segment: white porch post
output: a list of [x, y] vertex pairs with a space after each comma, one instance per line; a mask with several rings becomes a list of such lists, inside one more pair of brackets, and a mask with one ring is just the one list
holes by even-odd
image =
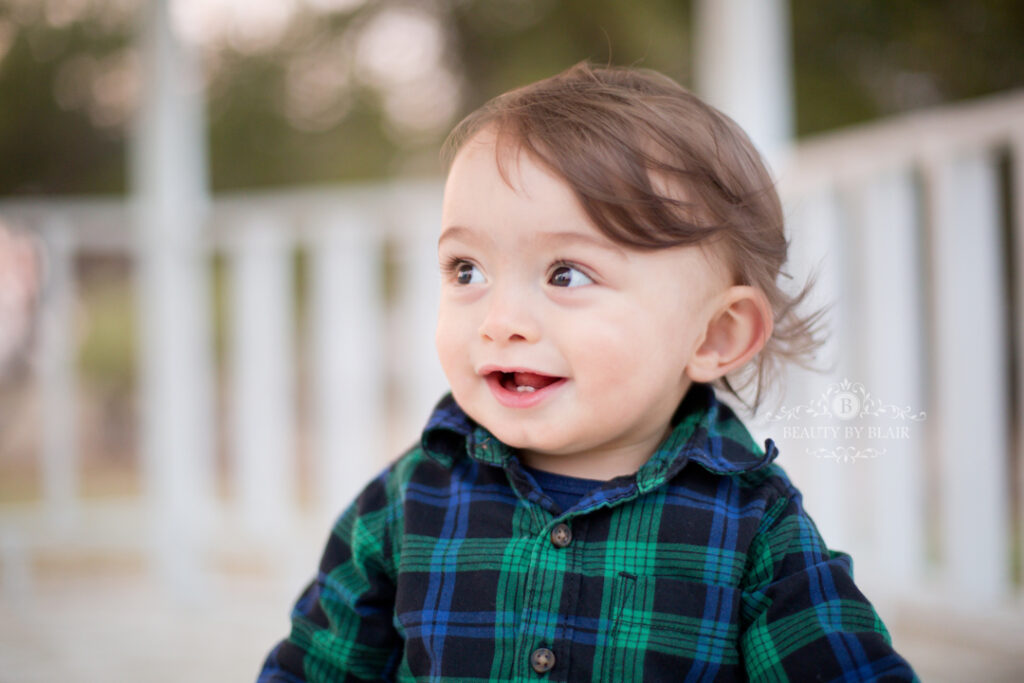
[[695, 4], [695, 34], [696, 90], [700, 95], [734, 119], [745, 130], [768, 161], [777, 170], [782, 167], [793, 135], [793, 127], [789, 5], [788, 0], [698, 0]]
[[243, 528], [252, 538], [277, 544], [290, 529], [294, 510], [294, 425], [295, 415], [293, 333], [293, 258], [287, 224], [279, 217], [265, 212], [255, 213], [244, 217], [236, 229], [240, 236], [231, 248], [231, 410], [233, 419], [231, 425], [232, 472]]
[[192, 594], [198, 586], [200, 530], [208, 517], [212, 490], [211, 369], [205, 253], [201, 238], [207, 200], [206, 167], [200, 72], [196, 54], [176, 34], [169, 11], [169, 0], [148, 0], [140, 40], [143, 90], [132, 152], [132, 180], [139, 231], [139, 275], [142, 450], [145, 493], [152, 512], [151, 540], [155, 569], [168, 586], [180, 595]]

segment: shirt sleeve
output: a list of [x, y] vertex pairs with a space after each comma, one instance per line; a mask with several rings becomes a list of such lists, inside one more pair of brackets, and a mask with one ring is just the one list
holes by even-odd
[[837, 680], [848, 681], [918, 681], [908, 662], [893, 650], [889, 634], [875, 610], [853, 582], [851, 561], [848, 555], [828, 550], [813, 522], [803, 509], [799, 492], [791, 491], [769, 507], [762, 521], [761, 528], [750, 548], [742, 602], [743, 631], [739, 647], [750, 680], [771, 681]]
[[290, 635], [269, 653], [257, 683], [293, 683], [298, 682], [392, 680], [401, 652], [401, 639], [393, 625], [395, 586], [389, 545], [391, 536], [387, 531], [393, 510], [387, 499], [383, 485], [379, 480], [370, 486], [338, 520], [326, 545], [317, 575], [301, 595], [292, 611]]

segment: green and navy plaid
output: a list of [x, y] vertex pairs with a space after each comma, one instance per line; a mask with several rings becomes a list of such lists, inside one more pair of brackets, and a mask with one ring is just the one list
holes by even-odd
[[872, 606], [852, 582], [849, 557], [828, 550], [801, 504], [801, 496], [773, 460], [778, 451], [769, 439], [761, 450], [736, 415], [706, 385], [694, 385], [679, 407], [671, 434], [638, 473], [608, 481], [563, 512], [538, 486], [510, 449], [468, 418], [448, 395], [436, 408], [418, 444], [375, 479], [339, 519], [329, 539], [318, 574], [294, 607], [291, 635], [269, 654], [259, 681], [411, 681], [627, 681], [710, 680], [807, 681], [914, 680], [912, 667], [892, 649], [887, 631]]

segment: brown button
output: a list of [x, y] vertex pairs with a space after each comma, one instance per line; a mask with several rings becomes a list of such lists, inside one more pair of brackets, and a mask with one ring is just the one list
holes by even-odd
[[541, 674], [548, 672], [555, 666], [555, 656], [551, 649], [541, 647], [534, 650], [530, 657], [530, 662], [531, 666], [536, 673]]
[[554, 527], [551, 533], [551, 540], [554, 545], [559, 548], [565, 548], [572, 542], [572, 533], [570, 527], [564, 523], [560, 523]]

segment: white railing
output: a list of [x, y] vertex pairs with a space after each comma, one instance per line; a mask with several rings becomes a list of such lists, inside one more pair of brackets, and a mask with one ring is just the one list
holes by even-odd
[[[898, 118], [800, 143], [781, 182], [790, 210], [797, 269], [805, 273], [812, 264], [821, 267], [821, 299], [835, 302], [833, 338], [824, 356], [836, 366], [829, 379], [797, 373], [787, 404], [796, 406], [827, 393], [829, 385], [847, 378], [888, 409], [876, 428], [894, 428], [895, 438], [875, 439], [875, 453], [854, 451], [843, 439], [781, 438], [785, 460], [805, 492], [806, 502], [831, 543], [853, 552], [861, 579], [881, 591], [899, 595], [917, 591], [991, 606], [1019, 593], [1012, 555], [1022, 532], [1021, 492], [1024, 367], [1010, 359], [1024, 357], [1024, 205], [1024, 94], [1015, 93]], [[768, 421], [760, 424], [776, 436], [783, 423]], [[827, 426], [844, 428], [859, 424], [834, 418]], [[801, 426], [821, 426], [819, 420], [805, 420]]]
[[[127, 502], [132, 520], [126, 524], [123, 505], [90, 530], [98, 516], [84, 515], [75, 403], [77, 337], [71, 325], [78, 292], [74, 272], [76, 256], [115, 254], [134, 260], [139, 244], [133, 237], [131, 210], [118, 201], [9, 201], [0, 208], [0, 221], [38, 233], [46, 247], [48, 283], [40, 320], [37, 382], [46, 420], [39, 425], [42, 499], [37, 506], [9, 506], [0, 512], [0, 536], [8, 575], [24, 576], [34, 549], [110, 543], [110, 525], [119, 525], [120, 547], [150, 553], [159, 573], [185, 592], [195, 591], [197, 569], [210, 563], [204, 555], [236, 552], [238, 556], [305, 557], [318, 546], [333, 516], [386, 461], [412, 444], [429, 411], [447, 387], [432, 349], [437, 269], [434, 233], [440, 217], [440, 182], [294, 191], [217, 199], [210, 211], [206, 241], [194, 251], [202, 263], [222, 259], [226, 276], [226, 364], [222, 391], [227, 397], [219, 425], [230, 462], [227, 501], [212, 495], [213, 461], [201, 473], [177, 462], [162, 463], [159, 481], [142, 481], [143, 500]], [[146, 539], [152, 525], [171, 518], [176, 549], [170, 553]], [[311, 462], [301, 487], [296, 454], [301, 439]], [[296, 255], [305, 262], [305, 291], [296, 291]], [[201, 530], [181, 518], [204, 509]], [[140, 412], [161, 420], [161, 407], [140, 406]], [[295, 308], [300, 299], [305, 306], [304, 327], [300, 328]], [[172, 500], [172, 511], [154, 509], [154, 500]], [[304, 567], [294, 567], [294, 573], [309, 573], [313, 557]], [[307, 500], [299, 500], [298, 490], [308, 490]], [[300, 424], [299, 405], [307, 407]], [[139, 515], [153, 524], [137, 524]]]
[[[1013, 425], [1024, 425], [1024, 280], [1018, 275], [1024, 265], [1024, 94], [1014, 94], [900, 118], [800, 143], [780, 177], [790, 218], [794, 282], [820, 267], [817, 303], [833, 301], [832, 337], [823, 358], [835, 366], [827, 375], [792, 372], [785, 397], [752, 423], [754, 431], [778, 440], [783, 463], [803, 490], [808, 507], [831, 544], [853, 552], [861, 582], [895, 597], [921, 593], [989, 605], [1020, 593], [1011, 574], [1014, 535], [1024, 527], [1020, 508], [1024, 455]], [[268, 558], [302, 557], [287, 579], [310, 572], [319, 544], [296, 529], [310, 529], [315, 540], [365, 479], [415, 439], [420, 425], [445, 386], [432, 346], [437, 271], [434, 242], [440, 211], [440, 183], [395, 184], [222, 196], [214, 201], [199, 259], [223, 258], [228, 281], [226, 406], [218, 428], [225, 431], [230, 465], [228, 498], [192, 501], [211, 515], [187, 562], [205, 566], [208, 553], [264, 549]], [[40, 443], [43, 501], [37, 506], [0, 508], [6, 576], [26, 576], [26, 560], [37, 546], [88, 538], [88, 504], [81, 499], [75, 428], [72, 310], [76, 298], [75, 257], [91, 252], [135, 253], [131, 213], [122, 202], [0, 202], [0, 221], [40, 233], [49, 249], [49, 285], [40, 325], [37, 376], [43, 403]], [[824, 419], [793, 410], [811, 404], [845, 379], [853, 396], [909, 410], [881, 426], [907, 428], [853, 449], [844, 429], [865, 424], [833, 413]], [[308, 444], [312, 506], [298, 500], [298, 444]], [[133, 522], [123, 534], [125, 545], [151, 551], [146, 524]], [[296, 292], [296, 252], [305, 258], [305, 289]]]

